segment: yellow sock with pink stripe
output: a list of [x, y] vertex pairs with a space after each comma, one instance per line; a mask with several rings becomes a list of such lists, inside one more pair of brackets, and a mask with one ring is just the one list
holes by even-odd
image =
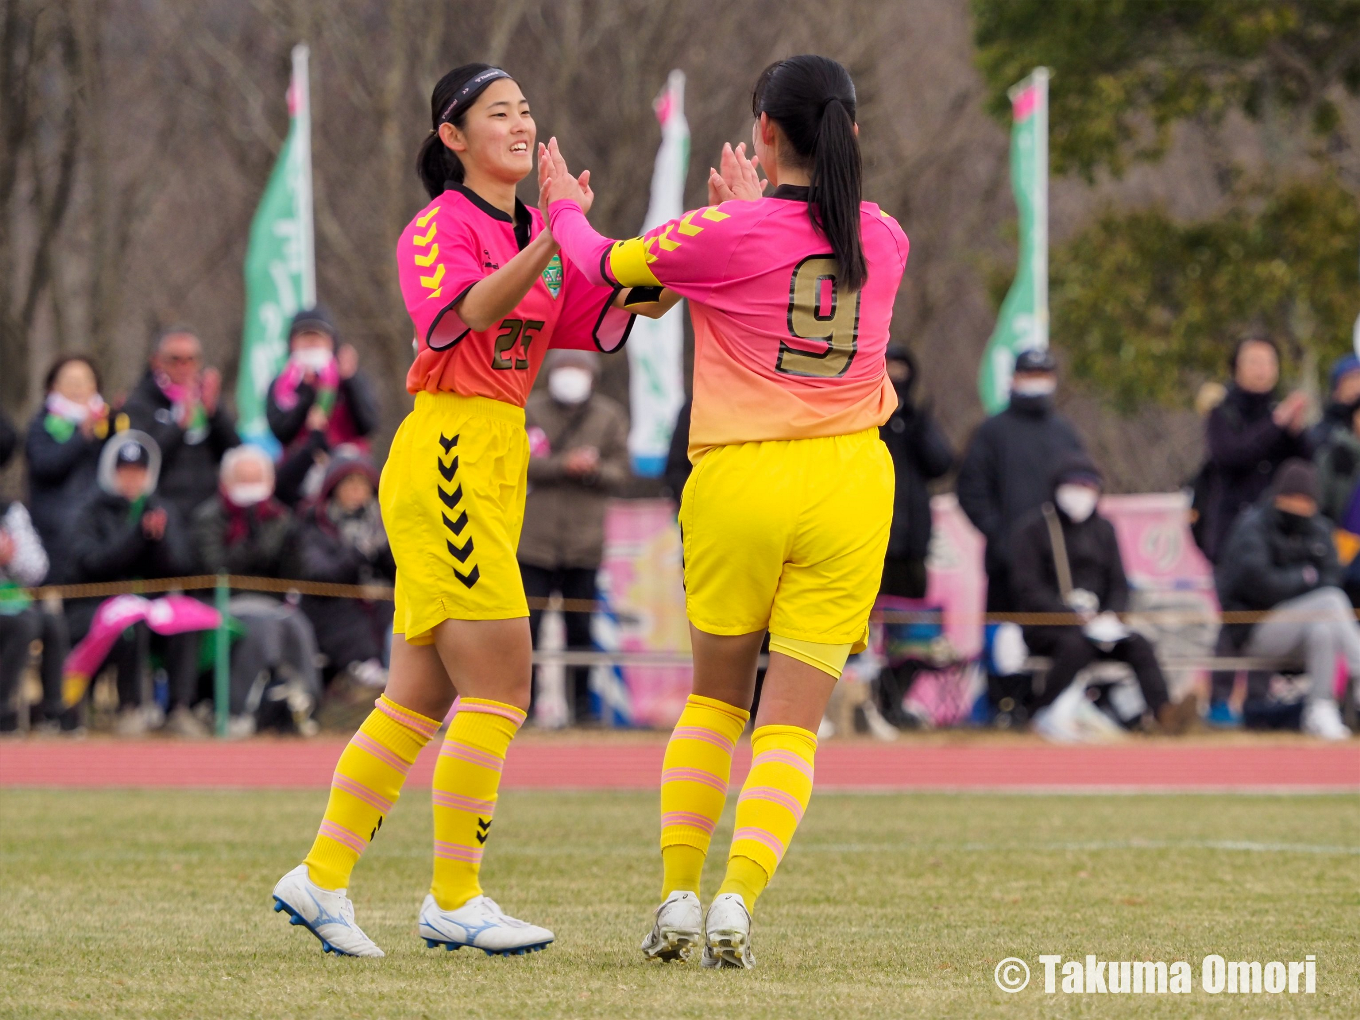
[[773, 875], [789, 844], [808, 804], [812, 790], [817, 739], [814, 733], [796, 726], [770, 725], [757, 728], [752, 735], [752, 766], [738, 800], [733, 838], [726, 876], [718, 894], [740, 893], [750, 910]]
[[671, 736], [664, 757], [661, 790], [661, 845], [663, 861], [663, 901], [673, 890], [699, 892], [700, 877], [713, 831], [725, 805], [733, 751], [750, 715], [748, 711], [714, 699], [691, 694]]
[[375, 701], [375, 708], [352, 738], [337, 763], [325, 815], [306, 862], [310, 879], [324, 889], [346, 888], [354, 866], [398, 798], [407, 775], [417, 756], [439, 727], [439, 722], [406, 708], [382, 695]]
[[431, 892], [440, 909], [453, 911], [481, 893], [479, 869], [495, 808], [502, 769], [509, 744], [526, 718], [526, 713], [515, 706], [487, 699], [459, 698], [440, 753], [433, 778], [434, 850], [434, 870]]

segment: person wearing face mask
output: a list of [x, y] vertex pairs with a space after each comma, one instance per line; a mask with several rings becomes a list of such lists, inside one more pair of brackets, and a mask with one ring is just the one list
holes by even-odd
[[1305, 732], [1327, 739], [1346, 739], [1351, 735], [1338, 710], [1334, 687], [1337, 663], [1343, 660], [1352, 686], [1360, 675], [1360, 629], [1348, 599], [1339, 587], [1342, 578], [1330, 522], [1319, 513], [1317, 477], [1313, 465], [1296, 458], [1282, 464], [1264, 498], [1240, 515], [1225, 541], [1215, 576], [1222, 610], [1269, 610], [1258, 623], [1234, 623], [1223, 626], [1228, 650], [1256, 657], [1305, 660], [1312, 689], [1299, 722]]
[[[526, 424], [530, 440], [529, 491], [517, 555], [528, 598], [547, 598], [556, 591], [566, 600], [596, 601], [596, 576], [603, 558], [605, 512], [609, 497], [618, 492], [629, 476], [626, 414], [618, 403], [593, 391], [599, 356], [585, 351], [556, 350], [549, 353], [545, 362], [547, 386], [531, 394], [526, 406]], [[589, 702], [589, 667], [570, 667], [567, 697], [573, 723], [586, 725], [597, 720]], [[591, 649], [591, 612], [565, 612], [567, 647], [575, 651]], [[530, 609], [531, 630], [536, 646], [543, 609]]]
[[1335, 434], [1350, 432], [1355, 411], [1360, 405], [1360, 359], [1354, 352], [1335, 360], [1329, 373], [1329, 395], [1320, 420], [1307, 431], [1308, 439], [1314, 450], [1318, 450], [1332, 439]]
[[214, 367], [205, 368], [202, 345], [192, 329], [177, 326], [164, 331], [157, 340], [147, 373], [130, 394], [114, 420], [116, 431], [131, 428], [145, 432], [156, 442], [162, 457], [158, 494], [186, 523], [195, 508], [215, 493], [222, 454], [240, 443], [232, 418], [221, 402], [221, 373]]
[[[1056, 362], [1047, 350], [1029, 349], [1016, 356], [1009, 407], [980, 424], [967, 449], [955, 484], [959, 505], [985, 539], [984, 566], [987, 578], [986, 611], [1003, 613], [1017, 610], [1010, 584], [1006, 548], [1012, 529], [1051, 498], [1050, 477], [1054, 464], [1067, 455], [1084, 451], [1074, 426], [1052, 406], [1056, 387]], [[1002, 674], [995, 670], [989, 673], [989, 695], [994, 706], [1015, 702], [1014, 717], [1023, 718], [1030, 682], [1027, 676]]]
[[[175, 505], [161, 498], [156, 488], [163, 458], [154, 439], [144, 432], [129, 430], [113, 435], [100, 455], [99, 488], [79, 509], [68, 535], [69, 582], [74, 584], [188, 576], [196, 565], [187, 531]], [[165, 722], [168, 732], [191, 737], [207, 737], [207, 730], [191, 711], [199, 699], [198, 634], [193, 632], [166, 636], [148, 634], [144, 623], [129, 628], [112, 649], [109, 660], [116, 665], [121, 710], [116, 730], [122, 735], [135, 736], [144, 733], [156, 720], [151, 707], [144, 704], [142, 679], [150, 651], [162, 655], [169, 678], [170, 712]], [[73, 646], [86, 636], [103, 598], [67, 599], [65, 605]]]
[[[232, 596], [228, 612], [244, 631], [231, 647], [230, 734], [247, 737], [262, 726], [299, 724], [304, 731], [312, 729], [308, 716], [321, 695], [320, 675], [316, 665], [317, 643], [310, 619], [294, 605], [260, 593], [248, 592]], [[244, 445], [228, 451], [223, 457], [218, 495], [196, 509], [191, 527], [200, 567], [204, 572], [275, 578], [288, 577], [290, 546], [297, 535], [293, 515], [274, 495], [274, 466], [270, 456], [257, 446]]]
[[110, 430], [108, 407], [99, 393], [99, 377], [89, 359], [77, 355], [59, 358], [50, 369], [45, 382], [46, 399], [28, 426], [25, 445], [29, 487], [29, 505], [32, 521], [50, 555], [49, 583], [61, 583], [65, 572], [65, 535], [76, 512], [97, 487], [98, 457]]
[[1193, 695], [1174, 703], [1169, 700], [1165, 681], [1150, 641], [1125, 627], [1117, 616], [1128, 609], [1129, 591], [1115, 529], [1097, 510], [1103, 482], [1097, 467], [1082, 453], [1066, 456], [1051, 477], [1051, 499], [1018, 525], [1011, 539], [1011, 581], [1018, 611], [1029, 613], [1076, 613], [1082, 625], [1025, 626], [1024, 639], [1031, 652], [1052, 658], [1052, 665], [1033, 707], [1036, 730], [1058, 738], [1071, 737], [1069, 720], [1051, 707], [1085, 667], [1099, 660], [1123, 661], [1132, 668], [1147, 705], [1146, 726], [1168, 733], [1183, 733], [1199, 716]]
[[954, 464], [954, 455], [948, 440], [925, 404], [917, 405], [913, 399], [918, 374], [915, 359], [905, 347], [890, 347], [887, 353], [887, 371], [898, 397], [898, 407], [878, 431], [892, 458], [895, 472], [894, 510], [881, 588], [882, 594], [921, 599], [926, 593], [926, 560], [932, 532], [929, 482], [946, 474]]
[[270, 386], [266, 404], [266, 415], [271, 431], [285, 449], [279, 463], [277, 496], [291, 507], [318, 490], [330, 451], [344, 443], [366, 452], [369, 438], [379, 421], [379, 407], [371, 381], [359, 368], [359, 355], [351, 344], [338, 345], [338, 332], [327, 310], [320, 306], [299, 311], [294, 317], [289, 332], [290, 357]]

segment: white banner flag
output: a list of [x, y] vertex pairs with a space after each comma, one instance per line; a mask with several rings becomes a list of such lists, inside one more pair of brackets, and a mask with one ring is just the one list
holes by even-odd
[[[677, 414], [684, 401], [683, 338], [683, 301], [658, 320], [639, 318], [635, 323], [627, 347], [630, 369], [631, 429], [628, 442], [634, 472], [640, 476], [654, 477], [662, 475]], [[656, 159], [648, 209], [642, 232], [683, 214], [684, 188], [689, 158], [690, 133], [684, 113], [684, 72], [673, 69], [654, 106], [662, 129], [662, 140]]]

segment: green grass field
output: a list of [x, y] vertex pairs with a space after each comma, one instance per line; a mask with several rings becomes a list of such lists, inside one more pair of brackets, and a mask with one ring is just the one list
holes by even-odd
[[[315, 940], [268, 909], [271, 884], [306, 851], [324, 802], [325, 792], [2, 790], [0, 799], [0, 1015], [8, 1017], [971, 1017], [1360, 1017], [1360, 800], [1353, 796], [1174, 796], [818, 795], [755, 920], [756, 971], [738, 973], [644, 964], [637, 949], [658, 886], [654, 796], [618, 793], [506, 793], [482, 878], [507, 910], [554, 928], [558, 942], [543, 954], [509, 959], [427, 950], [414, 935], [414, 916], [429, 880], [430, 798], [421, 790], [405, 796], [359, 867], [352, 887], [360, 922], [389, 955], [377, 962], [326, 957]], [[1036, 957], [1044, 952], [1119, 960], [1190, 960], [1197, 976], [1193, 995], [1045, 996]], [[1317, 995], [1211, 996], [1199, 989], [1199, 960], [1210, 951], [1241, 960], [1318, 960]], [[992, 969], [1008, 955], [1028, 960], [1036, 980], [1015, 996], [996, 989]], [[714, 856], [703, 893], [716, 889], [719, 860]], [[726, 848], [731, 806], [716, 845]]]

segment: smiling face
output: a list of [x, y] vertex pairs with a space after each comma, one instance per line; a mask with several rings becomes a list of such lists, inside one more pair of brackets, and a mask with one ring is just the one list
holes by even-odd
[[65, 398], [76, 403], [85, 404], [97, 393], [97, 387], [94, 372], [88, 363], [80, 360], [72, 360], [63, 365], [53, 381], [53, 391]]
[[536, 125], [519, 85], [513, 79], [503, 78], [491, 83], [468, 110], [460, 128], [448, 122], [440, 125], [439, 133], [442, 140], [460, 158], [469, 181], [482, 176], [513, 185], [525, 178], [532, 171], [536, 137]]

